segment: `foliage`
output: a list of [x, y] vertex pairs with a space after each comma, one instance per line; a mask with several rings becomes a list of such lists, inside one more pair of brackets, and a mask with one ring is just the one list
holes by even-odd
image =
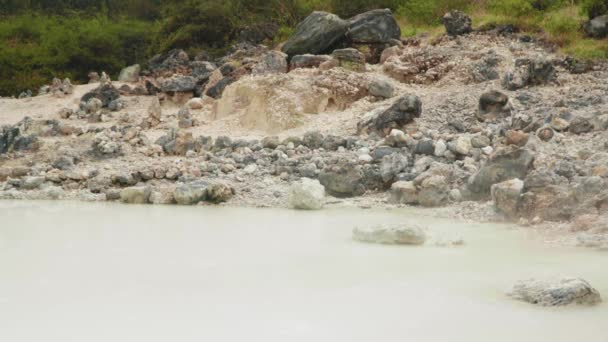
[[581, 5], [581, 9], [582, 13], [590, 18], [594, 18], [604, 14], [608, 14], [608, 0], [582, 0]]
[[0, 95], [13, 95], [28, 89], [37, 89], [40, 85], [48, 83], [52, 77], [69, 77], [76, 81], [86, 81], [88, 72], [92, 70], [102, 70], [115, 75], [124, 66], [137, 62], [143, 62], [146, 56], [142, 53], [150, 43], [153, 32], [149, 23], [127, 20], [116, 22], [103, 17], [83, 19], [72, 17], [21, 15], [0, 23], [0, 67]]

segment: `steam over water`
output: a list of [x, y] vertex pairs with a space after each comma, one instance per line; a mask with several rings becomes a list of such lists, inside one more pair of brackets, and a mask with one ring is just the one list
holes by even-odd
[[[164, 207], [48, 202], [0, 202], [0, 340], [9, 342], [36, 341], [86, 342], [131, 341], [222, 342], [262, 341], [267, 342], [449, 341], [486, 342], [567, 341], [608, 342], [608, 303], [593, 307], [540, 308], [511, 300], [503, 293], [521, 278], [561, 275], [584, 277], [608, 299], [608, 254], [589, 250], [560, 248], [543, 244], [539, 236], [499, 225], [462, 223], [429, 217], [412, 210], [380, 210], [338, 209], [315, 212], [299, 212], [283, 210], [187, 207]], [[351, 241], [351, 229], [356, 225], [400, 222], [406, 218], [428, 226], [436, 237], [462, 237], [467, 244], [459, 247], [405, 247], [362, 244]]]

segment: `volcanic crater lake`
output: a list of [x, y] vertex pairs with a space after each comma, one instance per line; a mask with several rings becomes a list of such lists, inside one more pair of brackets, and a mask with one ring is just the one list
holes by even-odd
[[[312, 212], [283, 210], [215, 207], [138, 206], [100, 203], [0, 201], [0, 341], [17, 342], [198, 341], [307, 341], [330, 342], [347, 341], [494, 341], [608, 341], [608, 302], [592, 307], [543, 308], [512, 300], [504, 294], [518, 279], [561, 275], [585, 278], [608, 300], [608, 254], [586, 249], [568, 248], [545, 244], [540, 234], [499, 224], [475, 224], [431, 217], [427, 211], [411, 209], [330, 209]], [[351, 241], [353, 226], [406, 221], [426, 226], [435, 238], [463, 238], [464, 246], [442, 247], [431, 243], [417, 247], [364, 244]]]

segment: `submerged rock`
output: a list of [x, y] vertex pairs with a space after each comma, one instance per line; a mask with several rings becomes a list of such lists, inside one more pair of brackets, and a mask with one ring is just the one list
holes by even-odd
[[353, 239], [357, 241], [363, 242], [383, 244], [420, 245], [425, 244], [427, 237], [424, 229], [416, 225], [408, 224], [394, 224], [392, 225], [381, 225], [361, 228], [357, 226], [353, 231]]
[[559, 280], [549, 281], [531, 279], [518, 282], [508, 294], [512, 298], [533, 304], [543, 306], [561, 306], [573, 304], [586, 305], [594, 305], [599, 304], [602, 300], [599, 292], [595, 289], [585, 280], [578, 278], [564, 278]]
[[325, 195], [325, 189], [318, 180], [314, 180], [307, 178], [303, 178], [298, 182], [294, 183], [289, 189], [288, 206], [293, 209], [314, 210], [322, 209]]

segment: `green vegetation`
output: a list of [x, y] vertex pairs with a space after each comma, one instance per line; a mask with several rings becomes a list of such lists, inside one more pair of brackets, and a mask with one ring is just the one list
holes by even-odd
[[589, 18], [608, 12], [608, 0], [221, 0], [0, 0], [0, 96], [14, 95], [27, 89], [36, 90], [40, 85], [48, 83], [52, 77], [69, 77], [76, 82], [85, 82], [89, 71], [105, 71], [115, 76], [123, 66], [135, 63], [143, 63], [153, 54], [180, 47], [190, 52], [204, 50], [216, 55], [221, 54], [236, 39], [243, 28], [255, 24], [274, 23], [280, 26], [277, 37], [270, 44], [285, 40], [293, 31], [293, 27], [313, 10], [331, 11], [345, 18], [373, 8], [391, 8], [396, 14], [406, 37], [429, 31], [432, 35], [442, 33], [441, 18], [446, 11], [459, 9], [471, 14], [476, 27], [493, 24], [511, 24], [526, 32], [537, 35], [561, 47], [564, 52], [582, 58], [608, 58], [608, 43], [604, 40], [585, 39], [581, 27], [582, 23]]

